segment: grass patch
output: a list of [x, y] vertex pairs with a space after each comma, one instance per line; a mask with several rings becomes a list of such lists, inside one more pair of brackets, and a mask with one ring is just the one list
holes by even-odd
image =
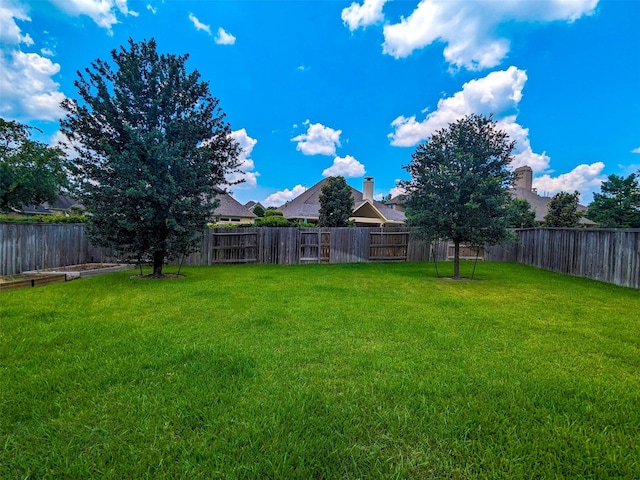
[[0, 478], [637, 478], [640, 474], [640, 292], [515, 264], [483, 263], [476, 273], [480, 280], [460, 282], [436, 278], [431, 264], [396, 263], [331, 265], [183, 267], [184, 279], [139, 281], [122, 272], [86, 280], [0, 294]]

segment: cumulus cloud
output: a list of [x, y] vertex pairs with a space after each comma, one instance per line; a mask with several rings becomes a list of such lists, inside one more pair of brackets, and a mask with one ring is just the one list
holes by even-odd
[[203, 31], [209, 34], [210, 35], [212, 35], [211, 29], [209, 25], [203, 23], [192, 13], [190, 13], [188, 18], [193, 24], [197, 31]]
[[363, 4], [361, 5], [355, 2], [342, 10], [341, 17], [345, 25], [352, 31], [353, 31], [360, 27], [364, 28], [369, 25], [375, 24], [381, 22], [384, 18], [382, 11], [383, 7], [387, 0], [365, 0]]
[[342, 132], [341, 130], [335, 130], [318, 123], [312, 125], [308, 119], [303, 124], [308, 126], [307, 132], [291, 139], [291, 141], [298, 142], [296, 149], [300, 151], [305, 155], [314, 155], [318, 154], [327, 155], [335, 155], [337, 146], [340, 146], [339, 138]]
[[553, 177], [549, 173], [533, 179], [533, 187], [537, 189], [540, 194], [553, 195], [562, 191], [571, 192], [576, 191], [580, 192], [582, 204], [590, 203], [593, 192], [598, 191], [602, 182], [606, 179], [602, 172], [605, 166], [603, 162], [596, 162], [592, 164], [581, 164], [576, 167], [570, 172]]
[[357, 160], [353, 156], [347, 155], [344, 158], [340, 157], [335, 157], [332, 166], [324, 170], [321, 174], [325, 177], [332, 176], [342, 176], [348, 178], [362, 177], [366, 172], [364, 165]]
[[270, 195], [261, 202], [264, 206], [280, 206], [286, 203], [286, 202], [295, 198], [306, 191], [306, 187], [299, 184], [295, 186], [290, 190], [288, 188]]
[[51, 78], [60, 71], [60, 65], [36, 53], [24, 53], [20, 48], [21, 44], [32, 45], [33, 41], [29, 35], [24, 35], [14, 19], [30, 21], [29, 17], [19, 8], [3, 4], [0, 8], [0, 39], [6, 43], [14, 46], [0, 51], [0, 115], [9, 118], [24, 120], [53, 120], [59, 118], [62, 113], [59, 104], [65, 97], [59, 90], [59, 84]]
[[231, 34], [227, 32], [220, 26], [218, 29], [217, 35], [215, 39], [216, 44], [225, 45], [235, 45], [236, 37]]
[[245, 181], [234, 188], [254, 188], [257, 184], [257, 177], [260, 175], [255, 169], [254, 161], [250, 158], [253, 148], [257, 144], [257, 140], [250, 137], [244, 128], [233, 132], [232, 131], [231, 136], [240, 146], [241, 150], [239, 157], [240, 164], [239, 169], [242, 170], [227, 177], [227, 182], [232, 183], [243, 180]]
[[633, 153], [640, 154], [640, 147], [636, 148], [631, 151]]
[[67, 14], [75, 16], [87, 15], [99, 26], [106, 29], [111, 33], [112, 26], [118, 23], [117, 12], [119, 12], [123, 15], [138, 16], [138, 13], [129, 9], [127, 5], [127, 0], [51, 0], [55, 5]]
[[427, 115], [422, 121], [418, 121], [415, 115], [409, 117], [399, 116], [391, 124], [396, 130], [389, 135], [392, 145], [401, 147], [414, 146], [430, 137], [435, 131], [445, 128], [451, 123], [469, 114], [474, 113], [487, 115], [493, 113], [499, 128], [507, 132], [512, 140], [516, 140], [513, 167], [528, 165], [537, 172], [547, 170], [550, 159], [546, 154], [533, 152], [528, 136], [529, 131], [517, 123], [518, 105], [522, 98], [522, 91], [527, 80], [526, 72], [511, 65], [507, 70], [493, 72], [482, 78], [469, 81], [462, 86], [462, 90], [449, 97], [439, 100], [436, 110]]
[[16, 20], [27, 21], [32, 21], [26, 13], [21, 7], [17, 6], [6, 5], [0, 4], [0, 42], [11, 45], [17, 45], [23, 43], [27, 45], [33, 45], [33, 41], [29, 34], [22, 34], [21, 28], [17, 25]]
[[422, 0], [408, 17], [403, 17], [399, 23], [385, 25], [383, 31], [384, 35], [383, 52], [397, 58], [407, 57], [417, 50], [437, 42], [446, 44], [443, 54], [447, 62], [458, 68], [462, 67], [472, 70], [479, 70], [496, 66], [505, 58], [510, 48], [510, 41], [497, 35], [500, 25], [511, 22], [544, 22], [561, 21], [572, 22], [584, 16], [593, 14], [599, 0], [546, 0], [542, 2], [518, 1]]
[[151, 4], [147, 4], [146, 6], [147, 10], [149, 10], [152, 14], [156, 14], [157, 12], [157, 8], [153, 7]]

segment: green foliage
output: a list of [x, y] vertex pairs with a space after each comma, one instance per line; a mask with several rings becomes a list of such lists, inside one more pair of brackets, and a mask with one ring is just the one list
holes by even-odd
[[437, 279], [432, 263], [277, 265], [183, 267], [186, 278], [162, 282], [130, 278], [132, 271], [0, 294], [0, 479], [460, 479], [639, 479], [640, 430], [638, 365], [640, 357], [640, 299], [638, 291], [516, 264], [487, 262], [478, 282], [454, 282]]
[[575, 191], [574, 193], [560, 192], [553, 197], [548, 206], [548, 211], [544, 218], [544, 225], [548, 227], [563, 227], [574, 228], [579, 225], [579, 221], [582, 216], [577, 210], [579, 199], [579, 192]]
[[53, 202], [63, 189], [68, 186], [67, 174], [66, 170], [68, 166], [64, 152], [58, 148], [53, 148], [41, 143], [30, 139], [30, 132], [33, 128], [14, 121], [10, 121], [0, 118], [0, 212], [18, 209], [25, 205], [36, 205], [46, 202]]
[[354, 200], [352, 194], [351, 189], [347, 184], [345, 178], [341, 176], [329, 177], [323, 186], [319, 197], [320, 205], [318, 225], [322, 227], [345, 227], [350, 225], [349, 219], [353, 213], [354, 205]]
[[130, 38], [128, 50], [124, 47], [110, 52], [113, 64], [97, 59], [75, 82], [81, 101], [67, 98], [62, 105], [68, 114], [61, 122], [62, 129], [78, 152], [77, 166], [81, 201], [92, 214], [88, 231], [96, 244], [116, 249], [139, 261], [153, 261], [155, 275], [161, 275], [164, 260], [194, 251], [199, 243], [199, 237], [217, 206], [215, 186], [224, 183], [226, 174], [237, 171], [239, 147], [230, 135], [231, 131], [215, 98], [211, 96], [207, 82], [201, 81], [198, 71], [188, 73], [185, 66], [188, 56], [158, 55], [154, 39], [135, 44]]
[[261, 205], [257, 205], [253, 208], [252, 212], [258, 217], [264, 217], [265, 215], [265, 210]]
[[506, 217], [507, 219], [507, 226], [511, 228], [531, 228], [536, 226], [535, 216], [535, 212], [532, 208], [530, 203], [525, 199], [512, 198], [507, 205]]
[[631, 174], [626, 178], [615, 175], [610, 175], [607, 181], [603, 182], [601, 186], [601, 193], [594, 193], [594, 200], [589, 207], [585, 216], [604, 227], [615, 228], [640, 228], [640, 171], [636, 174]]
[[279, 210], [273, 209], [267, 209], [269, 210], [265, 211], [265, 217], [283, 217], [283, 212]]
[[411, 175], [411, 180], [402, 183], [407, 192], [406, 206], [407, 224], [416, 227], [422, 236], [431, 241], [435, 239], [450, 239], [455, 243], [454, 278], [459, 277], [459, 244], [465, 242], [477, 248], [486, 243], [496, 244], [509, 240], [511, 236], [508, 230], [508, 205], [511, 197], [508, 191], [514, 180], [514, 174], [507, 168], [512, 160], [512, 151], [516, 143], [510, 141], [506, 132], [497, 129], [497, 123], [491, 116], [487, 117], [471, 114], [434, 133], [429, 141], [417, 147], [410, 164], [404, 167]]
[[279, 210], [267, 209], [263, 218], [259, 218], [255, 220], [254, 225], [258, 227], [286, 227], [290, 226], [290, 222], [283, 216], [283, 212]]
[[87, 223], [87, 217], [80, 215], [44, 215], [22, 216], [16, 216], [0, 215], [0, 222], [10, 222], [45, 223]]

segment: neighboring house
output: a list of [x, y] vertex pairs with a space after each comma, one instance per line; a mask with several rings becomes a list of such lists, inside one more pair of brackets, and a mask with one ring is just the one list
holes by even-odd
[[243, 205], [248, 210], [253, 212], [254, 209], [259, 206], [260, 207], [264, 210], [266, 210], [266, 209], [260, 202], [250, 201]]
[[[553, 197], [539, 196], [536, 189], [532, 188], [532, 170], [528, 165], [514, 169], [517, 177], [514, 187], [509, 190], [514, 198], [523, 199], [527, 200], [531, 205], [536, 214], [535, 221], [542, 224], [548, 211], [548, 206]], [[579, 221], [581, 225], [588, 226], [595, 225], [595, 222], [583, 217]], [[577, 212], [585, 212], [588, 208], [582, 205], [578, 205]]]
[[246, 208], [225, 191], [223, 189], [216, 187], [217, 199], [219, 200], [219, 204], [214, 213], [214, 224], [218, 225], [227, 224], [232, 224], [241, 225], [252, 224], [257, 217], [254, 213]]
[[38, 205], [23, 206], [21, 209], [15, 212], [27, 215], [60, 215], [64, 216], [75, 215], [80, 215], [85, 212], [85, 207], [72, 198], [60, 194], [54, 202], [50, 203], [46, 202], [42, 204]]
[[406, 195], [402, 194], [394, 197], [384, 203], [386, 207], [400, 212], [405, 212], [405, 207]]
[[[364, 193], [350, 187], [354, 201], [354, 209], [350, 220], [357, 226], [369, 226], [373, 227], [388, 226], [402, 226], [406, 220], [403, 212], [397, 211], [373, 199], [373, 177], [365, 177], [363, 187]], [[324, 179], [278, 209], [283, 212], [284, 217], [289, 220], [302, 222], [317, 223], [319, 219], [320, 202], [319, 198], [322, 186], [328, 181]]]

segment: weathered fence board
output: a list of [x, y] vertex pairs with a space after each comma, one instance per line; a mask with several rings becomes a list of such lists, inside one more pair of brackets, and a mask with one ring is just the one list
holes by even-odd
[[[334, 263], [380, 261], [444, 261], [448, 255], [448, 242], [442, 241], [429, 245], [408, 228], [258, 228], [212, 229], [203, 232], [200, 251], [178, 260], [188, 265], [210, 265], [222, 263], [254, 263], [269, 264]], [[537, 228], [517, 230], [518, 243], [513, 245], [485, 247], [483, 255], [484, 260], [519, 262], [562, 273], [585, 277], [640, 289], [640, 229], [559, 229]], [[10, 275], [26, 271], [91, 262], [110, 262], [120, 260], [112, 251], [92, 246], [86, 237], [83, 224], [52, 224], [0, 223], [0, 275]]]

